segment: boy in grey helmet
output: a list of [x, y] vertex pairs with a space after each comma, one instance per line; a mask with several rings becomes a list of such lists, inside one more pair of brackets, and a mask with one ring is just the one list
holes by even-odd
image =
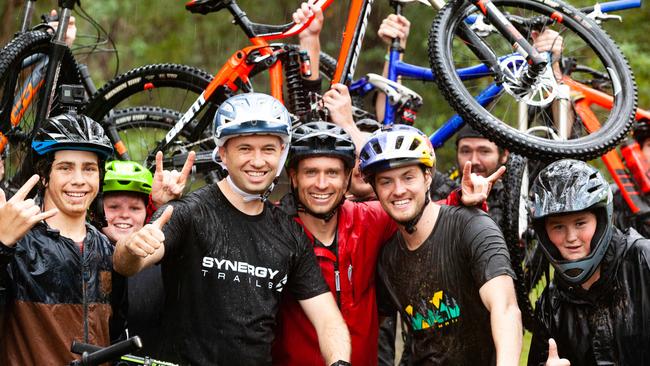
[[598, 170], [581, 161], [567, 159], [554, 162], [540, 172], [532, 187], [533, 203], [531, 207], [531, 216], [537, 237], [545, 255], [555, 270], [554, 278], [538, 300], [536, 308], [537, 327], [534, 333], [527, 365], [602, 365], [640, 365], [650, 363], [650, 249], [650, 241], [642, 237], [633, 229], [621, 233], [612, 223], [612, 194], [609, 185]]

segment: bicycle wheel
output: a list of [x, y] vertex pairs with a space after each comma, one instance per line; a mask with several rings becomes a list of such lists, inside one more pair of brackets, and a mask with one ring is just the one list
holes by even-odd
[[549, 265], [537, 244], [537, 240], [528, 215], [529, 203], [529, 172], [527, 159], [515, 154], [510, 154], [504, 179], [506, 202], [504, 201], [503, 232], [510, 255], [512, 267], [517, 277], [515, 284], [517, 299], [522, 315], [522, 323], [527, 330], [532, 331], [535, 323], [534, 316], [534, 304], [548, 283], [550, 274]]
[[[171, 129], [181, 116], [180, 112], [157, 107], [145, 106], [114, 110], [111, 116], [122, 141], [126, 146], [130, 154], [131, 160], [144, 163], [153, 146], [164, 137], [167, 132]], [[208, 133], [201, 138], [190, 144], [191, 134], [189, 130], [183, 130], [175, 143], [170, 146], [166, 153], [166, 158], [163, 162], [164, 168], [170, 170], [174, 169], [180, 170], [190, 150], [210, 152], [216, 147], [212, 138]], [[220, 167], [208, 156], [198, 160], [195, 166], [195, 172], [192, 176], [193, 182], [190, 183], [190, 189], [219, 180], [224, 176]]]
[[[565, 157], [584, 159], [595, 158], [613, 147], [624, 138], [631, 125], [636, 105], [636, 87], [628, 64], [616, 45], [589, 17], [560, 1], [510, 0], [495, 0], [491, 2], [504, 13], [531, 44], [534, 31], [555, 31], [564, 39], [561, 66], [566, 68], [570, 64], [587, 65], [608, 77], [611, 82], [605, 91], [614, 96], [612, 108], [595, 110], [602, 127], [590, 135], [582, 126], [574, 124], [567, 139], [562, 141], [553, 140], [552, 134], [557, 132], [552, 112], [553, 104], [557, 100], [558, 84], [550, 66], [531, 87], [522, 87], [520, 83], [522, 72], [528, 68], [525, 59], [512, 51], [512, 45], [486, 22], [473, 4], [465, 1], [454, 1], [446, 5], [435, 18], [429, 36], [429, 58], [431, 66], [437, 76], [438, 85], [448, 101], [464, 119], [499, 145], [526, 156], [544, 160], [553, 160]], [[470, 16], [478, 19], [471, 27], [498, 59], [498, 68], [475, 72], [480, 78], [461, 79], [456, 70], [467, 67], [483, 64], [485, 60], [476, 56], [458, 36], [460, 26], [470, 21]], [[491, 103], [482, 106], [473, 98], [490, 84], [503, 88]], [[521, 99], [526, 105], [528, 125], [541, 132], [538, 136], [518, 131], [520, 112], [518, 103]]]
[[[0, 51], [0, 130], [7, 139], [7, 145], [1, 149], [5, 156], [5, 174], [3, 179], [4, 183], [12, 187], [19, 187], [31, 173], [31, 136], [34, 129], [38, 124], [36, 120], [36, 113], [40, 104], [47, 101], [42, 87], [47, 66], [47, 60], [50, 49], [52, 36], [46, 32], [38, 31], [23, 33], [14, 39]], [[68, 49], [63, 55], [57, 87], [62, 84], [81, 84], [76, 61]], [[61, 113], [56, 104], [58, 99], [55, 95], [50, 115]], [[20, 176], [16, 175], [20, 170]]]

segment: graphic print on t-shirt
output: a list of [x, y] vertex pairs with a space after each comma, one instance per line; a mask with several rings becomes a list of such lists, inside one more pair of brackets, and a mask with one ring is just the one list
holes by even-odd
[[438, 329], [448, 326], [457, 322], [460, 315], [460, 307], [454, 298], [441, 290], [435, 292], [431, 298], [421, 299], [414, 312], [414, 305], [406, 305], [405, 310], [408, 315], [413, 330], [421, 330], [431, 328]]
[[280, 271], [275, 269], [262, 266], [257, 266], [241, 261], [231, 260], [205, 256], [202, 260], [202, 269], [203, 277], [212, 276], [216, 276], [216, 280], [228, 281], [236, 283], [247, 283], [253, 286], [263, 288], [274, 289], [280, 293], [287, 281], [287, 273], [282, 278]]

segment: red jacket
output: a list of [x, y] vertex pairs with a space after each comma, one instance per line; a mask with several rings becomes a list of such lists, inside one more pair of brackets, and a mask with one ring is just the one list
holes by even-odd
[[[397, 229], [396, 224], [384, 211], [378, 201], [358, 203], [347, 201], [338, 209], [338, 264], [335, 256], [329, 249], [317, 247], [314, 249], [325, 279], [336, 299], [335, 282], [335, 265], [338, 265], [340, 282], [340, 309], [349, 329], [352, 345], [352, 366], [377, 365], [378, 322], [375, 289], [375, 269], [381, 245], [387, 241]], [[319, 346], [316, 332], [297, 301], [287, 292], [281, 303], [275, 342], [273, 348], [273, 365], [324, 365]], [[303, 225], [299, 218], [295, 216], [296, 221]], [[312, 234], [306, 231], [308, 236], [313, 240]]]
[[[345, 201], [338, 211], [338, 263], [334, 254], [328, 249], [320, 247], [313, 248], [324, 277], [336, 300], [335, 265], [339, 268], [340, 290], [340, 309], [350, 333], [352, 350], [351, 364], [355, 366], [371, 365], [376, 366], [378, 362], [378, 320], [375, 287], [375, 276], [377, 260], [381, 247], [397, 231], [397, 225], [385, 212], [378, 201], [358, 202]], [[297, 301], [288, 293], [284, 293], [280, 307], [278, 321], [273, 348], [273, 365], [324, 365], [316, 332]], [[299, 224], [303, 225], [294, 209], [291, 195], [282, 200], [282, 208], [290, 214]], [[455, 190], [447, 198], [437, 203], [457, 206], [461, 204], [459, 190]], [[305, 232], [313, 243], [314, 237], [305, 227]], [[488, 209], [484, 202], [483, 210]]]

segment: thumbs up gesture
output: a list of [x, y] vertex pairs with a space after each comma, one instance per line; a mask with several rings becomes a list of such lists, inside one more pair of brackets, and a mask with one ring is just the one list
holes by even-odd
[[545, 366], [570, 366], [570, 362], [567, 359], [561, 358], [559, 356], [556, 343], [554, 339], [550, 337], [549, 341], [549, 345], [548, 356]]
[[58, 209], [52, 209], [45, 212], [41, 212], [41, 208], [35, 204], [34, 199], [26, 199], [27, 195], [39, 181], [39, 175], [34, 175], [21, 187], [11, 199], [7, 200], [3, 190], [0, 189], [0, 242], [9, 247], [15, 246], [17, 241], [21, 239], [34, 225], [43, 220], [50, 218], [58, 213]]
[[138, 231], [132, 234], [122, 242], [117, 244], [119, 246], [123, 246], [131, 256], [142, 258], [146, 258], [150, 256], [155, 256], [156, 261], [161, 259], [164, 254], [164, 243], [165, 237], [162, 229], [172, 216], [173, 207], [169, 205], [158, 219], [146, 225]]

